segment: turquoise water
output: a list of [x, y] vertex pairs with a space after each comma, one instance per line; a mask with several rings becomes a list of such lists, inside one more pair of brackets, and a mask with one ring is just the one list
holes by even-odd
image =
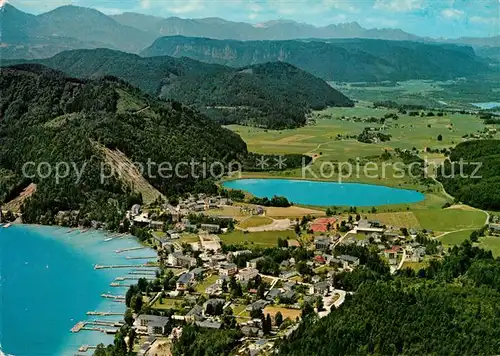
[[424, 199], [424, 195], [416, 191], [399, 189], [375, 185], [348, 183], [325, 182], [301, 180], [275, 179], [241, 179], [222, 183], [225, 188], [244, 190], [258, 197], [284, 196], [290, 201], [296, 204], [323, 206], [376, 206], [419, 202]]
[[[122, 320], [121, 316], [87, 316], [85, 312], [97, 310], [124, 313], [124, 304], [101, 298], [102, 293], [125, 295], [126, 288], [109, 287], [116, 277], [128, 275], [129, 269], [94, 269], [95, 264], [107, 265], [116, 264], [134, 265], [144, 263], [142, 260], [127, 260], [126, 256], [153, 256], [152, 251], [144, 249], [116, 254], [114, 250], [124, 248], [140, 246], [133, 238], [115, 239], [106, 243], [104, 234], [95, 231], [84, 233], [61, 228], [15, 225], [7, 229], [0, 227], [0, 330], [1, 352], [17, 356], [66, 355], [75, 355], [81, 345], [96, 345], [102, 342], [106, 344], [113, 342], [113, 336], [94, 331], [81, 331], [76, 334], [70, 333], [70, 329], [79, 321], [96, 319], [105, 320]], [[133, 280], [119, 283], [133, 283]]]
[[479, 108], [486, 110], [492, 109], [496, 107], [500, 107], [500, 102], [488, 102], [484, 103], [475, 103], [471, 104]]

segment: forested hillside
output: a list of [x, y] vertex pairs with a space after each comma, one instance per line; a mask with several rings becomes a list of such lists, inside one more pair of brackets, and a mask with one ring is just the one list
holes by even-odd
[[282, 341], [278, 355], [308, 356], [315, 355], [356, 355], [360, 354], [393, 355], [478, 355], [482, 354], [489, 355], [498, 354], [500, 347], [500, 326], [498, 322], [500, 315], [500, 297], [497, 274], [500, 263], [498, 259], [494, 260], [491, 253], [472, 246], [467, 240], [462, 246], [453, 248], [449, 256], [439, 262], [435, 261], [416, 275], [414, 271], [407, 269], [392, 279], [387, 276], [385, 281], [381, 280], [374, 282], [367, 281], [356, 290], [353, 296], [347, 297], [343, 307], [331, 312], [327, 317], [318, 320], [313, 317], [308, 317], [288, 340]]
[[[10, 191], [33, 182], [37, 184], [37, 193], [24, 205], [23, 218], [28, 223], [40, 222], [51, 223], [54, 215], [60, 210], [77, 210], [86, 217], [107, 222], [114, 228], [125, 208], [142, 199], [116, 176], [101, 180], [102, 165], [105, 161], [102, 153], [96, 145], [123, 152], [133, 161], [146, 165], [148, 159], [159, 164], [167, 161], [175, 167], [176, 163], [207, 160], [208, 164], [214, 161], [228, 162], [240, 155], [247, 156], [246, 145], [239, 136], [175, 101], [165, 102], [157, 101], [118, 79], [106, 78], [95, 81], [68, 78], [61, 73], [37, 65], [24, 65], [12, 68], [2, 68], [0, 75], [2, 94], [0, 101], [0, 168], [7, 178], [0, 186], [0, 197], [9, 195]], [[188, 191], [213, 191], [217, 188], [201, 174], [199, 165], [193, 173], [188, 165], [179, 168], [179, 174], [163, 180], [158, 173], [159, 165], [152, 165], [151, 172], [144, 172], [151, 184], [164, 194], [175, 195]], [[58, 162], [67, 162], [71, 167], [69, 175], [59, 181], [55, 180], [54, 170]], [[51, 168], [53, 174], [44, 179], [33, 171], [44, 161], [43, 175]], [[24, 171], [29, 178], [22, 174], [25, 162], [34, 162]]]
[[216, 40], [204, 38], [193, 38], [178, 36], [158, 38], [152, 45], [140, 54], [147, 56], [168, 55], [178, 57], [184, 56], [211, 63], [216, 63], [238, 67], [272, 61], [284, 61], [328, 81], [399, 81], [411, 79], [422, 79], [443, 80], [472, 75], [489, 70], [487, 65], [474, 52], [473, 48], [446, 44], [432, 44], [417, 42], [390, 41], [362, 39], [316, 40], [302, 41], [293, 40], [285, 41], [252, 41]]
[[64, 72], [72, 76], [87, 78], [96, 78], [107, 75], [116, 76], [144, 90], [152, 95], [181, 102], [197, 109], [223, 124], [238, 123], [278, 129], [296, 127], [305, 124], [307, 113], [312, 109], [320, 109], [330, 106], [353, 106], [352, 101], [320, 79], [291, 65], [284, 63], [270, 63], [255, 65], [237, 69], [219, 65], [203, 63], [187, 58], [158, 57], [144, 58], [131, 54], [104, 49], [80, 50], [64, 52], [46, 60], [39, 60], [35, 62]]
[[452, 195], [458, 200], [475, 207], [487, 210], [500, 210], [500, 141], [496, 140], [479, 140], [465, 142], [458, 145], [452, 150], [449, 161], [445, 162], [443, 168], [438, 171], [438, 178], [442, 183], [447, 192]]

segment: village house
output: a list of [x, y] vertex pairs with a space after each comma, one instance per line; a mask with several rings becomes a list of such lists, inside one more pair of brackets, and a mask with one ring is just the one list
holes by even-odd
[[203, 305], [203, 316], [206, 317], [212, 316], [217, 309], [218, 308], [222, 309], [225, 303], [225, 299], [212, 298], [212, 299], [207, 300]]
[[194, 281], [194, 276], [193, 274], [188, 272], [181, 275], [178, 279], [176, 283], [176, 290], [179, 291], [185, 291], [191, 287]]
[[392, 246], [392, 248], [390, 249], [386, 249], [384, 252], [384, 256], [389, 260], [389, 264], [392, 265], [398, 264], [397, 263], [397, 257], [401, 250], [401, 247], [399, 246]]
[[259, 272], [257, 269], [249, 267], [250, 268], [244, 268], [240, 270], [239, 271], [237, 276], [236, 277], [239, 281], [246, 282], [256, 277], [259, 273]]
[[182, 254], [182, 252], [174, 252], [168, 255], [167, 263], [172, 266], [178, 266], [188, 268], [196, 266], [196, 259], [192, 257], [188, 256]]
[[259, 257], [246, 262], [246, 266], [247, 268], [249, 267], [253, 268], [257, 268], [257, 264], [261, 261], [265, 260], [264, 259], [263, 257]]
[[357, 226], [354, 229], [356, 233], [372, 234], [373, 233], [382, 233], [386, 230], [382, 227], [378, 227], [380, 226], [378, 222], [371, 222], [367, 220], [363, 219], [357, 222]]
[[347, 266], [351, 267], [355, 267], [359, 265], [360, 261], [359, 262], [359, 258], [353, 256], [347, 255], [341, 255], [337, 257], [343, 264], [343, 268], [346, 268]]
[[223, 291], [222, 288], [222, 284], [216, 283], [213, 284], [209, 286], [205, 289], [205, 293], [210, 296], [215, 295], [221, 295]]
[[325, 296], [329, 293], [331, 284], [330, 283], [329, 281], [322, 281], [324, 282], [319, 282], [314, 284], [312, 288], [313, 289], [311, 294], [321, 295]]
[[237, 265], [233, 263], [222, 263], [219, 268], [219, 274], [225, 276], [234, 276], [238, 271]]
[[194, 276], [195, 279], [198, 280], [202, 279], [203, 278], [205, 269], [200, 267], [198, 268], [196, 268], [190, 271]]
[[164, 226], [164, 222], [160, 221], [151, 221], [150, 224], [150, 228], [156, 231], [163, 231]]
[[283, 293], [280, 289], [273, 289], [269, 291], [266, 296], [266, 300], [271, 301], [271, 302], [275, 299], [280, 295]]
[[315, 236], [314, 242], [316, 250], [321, 250], [325, 251], [329, 249], [331, 243], [331, 239], [327, 236], [317, 236], [316, 238]]
[[197, 321], [201, 321], [204, 319], [203, 316], [203, 306], [197, 304], [185, 315], [184, 320], [190, 322]]
[[500, 234], [500, 224], [489, 224], [489, 230], [490, 234], [497, 236], [499, 236]]
[[251, 304], [246, 307], [246, 311], [250, 311], [263, 310], [269, 303], [270, 305], [269, 301], [264, 300], [260, 299]]
[[152, 315], [140, 314], [135, 320], [133, 325], [138, 333], [146, 333], [149, 335], [163, 335], [166, 327], [169, 322], [169, 318], [167, 317]]
[[208, 232], [209, 233], [217, 233], [220, 231], [220, 227], [219, 225], [211, 224], [201, 224], [201, 229]]

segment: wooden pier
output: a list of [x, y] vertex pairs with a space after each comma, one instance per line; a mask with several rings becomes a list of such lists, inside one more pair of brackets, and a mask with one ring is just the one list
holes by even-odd
[[101, 293], [101, 297], [108, 299], [121, 300], [125, 300], [125, 296], [118, 295], [102, 294]]
[[132, 286], [134, 284], [123, 284], [119, 283], [113, 282], [110, 284], [110, 287], [119, 287], [128, 288]]
[[97, 349], [97, 346], [82, 345], [78, 350], [80, 352], [86, 353], [89, 350], [93, 350]]
[[147, 264], [137, 265], [100, 265], [96, 264], [94, 267], [94, 269], [109, 269], [128, 268], [138, 268], [136, 267], [145, 268], [149, 268], [149, 272], [151, 268], [153, 268], [157, 269], [159, 267], [155, 266], [148, 266]]
[[115, 250], [115, 253], [121, 253], [125, 252], [138, 250], [145, 249], [148, 247], [144, 247], [140, 246], [141, 247], [136, 247], [120, 249]]
[[71, 328], [71, 332], [73, 333], [77, 333], [82, 330], [85, 326], [85, 322], [78, 322], [75, 326]]
[[94, 311], [90, 311], [86, 313], [86, 314], [90, 316], [122, 316], [123, 314], [124, 313], [110, 312], [104, 312]]
[[156, 276], [155, 275], [151, 275], [143, 276], [138, 275], [137, 277], [119, 277], [115, 278], [115, 282], [125, 281], [129, 280], [133, 280], [135, 281], [142, 278], [150, 281], [154, 281], [156, 278]]
[[116, 321], [108, 321], [100, 320], [94, 319], [96, 320], [89, 321], [85, 323], [91, 325], [104, 326], [121, 328], [124, 324], [124, 322]]
[[134, 275], [152, 276], [156, 276], [156, 272], [152, 271], [132, 271], [127, 274]]

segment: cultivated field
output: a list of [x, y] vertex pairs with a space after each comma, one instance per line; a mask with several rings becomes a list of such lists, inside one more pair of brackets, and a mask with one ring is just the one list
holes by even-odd
[[486, 219], [486, 215], [484, 212], [477, 210], [467, 211], [469, 210], [451, 209], [443, 209], [439, 210], [416, 210], [414, 212], [422, 228], [435, 231], [436, 232], [443, 232], [454, 231], [462, 229], [478, 229], [485, 225]]
[[220, 235], [221, 240], [226, 244], [241, 245], [245, 245], [259, 247], [276, 247], [277, 245], [278, 238], [284, 239], [289, 238], [295, 238], [295, 232], [291, 230], [283, 231], [276, 231], [254, 232], [245, 233], [245, 232], [238, 230], [231, 231], [232, 232]]
[[259, 227], [268, 225], [273, 223], [273, 219], [269, 218], [270, 217], [258, 216], [251, 216], [241, 221], [237, 226], [238, 228], [245, 229], [256, 227]]
[[289, 318], [290, 320], [295, 321], [297, 317], [301, 317], [301, 311], [302, 310], [279, 307], [268, 306], [263, 310], [263, 314], [267, 316], [268, 313], [274, 320], [274, 318], [278, 311], [283, 315], [283, 319]]

